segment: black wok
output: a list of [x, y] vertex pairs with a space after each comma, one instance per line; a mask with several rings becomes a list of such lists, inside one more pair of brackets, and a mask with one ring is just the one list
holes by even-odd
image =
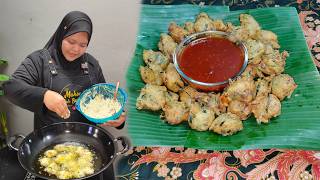
[[[94, 174], [86, 176], [82, 178], [76, 178], [79, 179], [85, 179], [99, 174], [112, 164], [115, 158], [115, 157], [128, 151], [129, 147], [129, 140], [125, 137], [114, 138], [109, 132], [102, 128], [89, 124], [77, 122], [64, 122], [53, 124], [34, 131], [25, 137], [22, 135], [16, 135], [8, 141], [8, 146], [18, 151], [18, 159], [22, 167], [29, 172], [38, 177], [46, 179], [56, 179], [56, 177], [45, 174], [39, 172], [38, 158], [40, 153], [42, 154], [44, 150], [57, 144], [69, 142], [76, 142], [87, 146], [91, 150], [95, 152], [97, 159], [94, 163]], [[14, 145], [19, 138], [23, 139], [17, 149]], [[121, 142], [123, 147], [120, 151], [117, 142]]]

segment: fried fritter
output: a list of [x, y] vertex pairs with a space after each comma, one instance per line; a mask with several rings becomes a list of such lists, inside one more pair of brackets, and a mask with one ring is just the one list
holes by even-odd
[[270, 44], [272, 48], [277, 49], [281, 48], [280, 47], [279, 43], [278, 42], [277, 35], [274, 33], [270, 31], [266, 30], [260, 30], [256, 35], [256, 39], [257, 39], [265, 44]]
[[158, 44], [158, 47], [161, 52], [172, 61], [172, 55], [174, 52], [177, 46], [177, 44], [173, 39], [172, 37], [167, 34], [163, 33], [161, 33], [160, 38], [160, 40]]
[[143, 67], [144, 66], [140, 66], [139, 70], [141, 75], [142, 80], [146, 83], [156, 85], [162, 85], [163, 83], [163, 79], [162, 74], [168, 65], [169, 63], [169, 59], [160, 52], [158, 51], [148, 50], [144, 50], [143, 53], [143, 59], [147, 66]]
[[236, 115], [242, 120], [246, 120], [249, 116], [251, 113], [251, 106], [248, 104], [244, 102], [236, 100], [230, 102], [228, 108], [228, 112], [230, 112]]
[[163, 120], [167, 121], [170, 124], [174, 125], [179, 124], [184, 121], [187, 121], [189, 116], [189, 109], [187, 105], [183, 102], [181, 102], [174, 100], [170, 100], [172, 101], [167, 101], [162, 109], [164, 113], [165, 114], [161, 116], [165, 119]]
[[241, 73], [241, 77], [249, 78], [264, 77], [264, 75], [261, 71], [260, 69], [259, 71], [258, 65], [250, 64], [248, 64], [246, 68], [242, 74]]
[[267, 96], [271, 91], [270, 80], [268, 80], [265, 78], [260, 78], [254, 83], [256, 84], [257, 92], [256, 96], [258, 97], [261, 96]]
[[194, 23], [192, 22], [186, 22], [184, 25], [184, 29], [190, 34], [194, 33], [195, 32], [194, 27]]
[[281, 103], [279, 99], [274, 95], [272, 94], [270, 94], [266, 96], [260, 96], [255, 99], [252, 103], [252, 111], [256, 119], [257, 123], [268, 123], [271, 118], [274, 117], [275, 117], [281, 114]]
[[205, 13], [203, 12], [198, 15], [194, 24], [194, 28], [195, 32], [201, 32], [209, 30], [214, 30], [213, 22], [212, 19]]
[[249, 63], [254, 64], [259, 64], [261, 60], [261, 56], [264, 52], [265, 50], [264, 44], [262, 42], [255, 40], [249, 39], [243, 43], [245, 44], [245, 45], [248, 51], [248, 57]]
[[235, 27], [232, 23], [228, 22], [226, 24], [226, 28], [227, 26], [226, 32], [231, 33], [235, 28]]
[[212, 92], [208, 93], [198, 93], [196, 100], [202, 104], [210, 110], [214, 112], [215, 114], [220, 115], [218, 114], [222, 113], [226, 112], [226, 107], [221, 104], [220, 99], [220, 94], [216, 94]]
[[166, 87], [170, 90], [174, 92], [178, 92], [180, 89], [184, 87], [184, 83], [181, 78], [177, 71], [172, 63], [170, 63], [167, 68], [163, 74], [163, 81]]
[[175, 124], [179, 124], [184, 121], [187, 121], [189, 116], [189, 107], [184, 103], [186, 102], [179, 102], [179, 95], [173, 92], [169, 91], [167, 91], [166, 93], [165, 91], [166, 102], [163, 108], [162, 107], [163, 113], [159, 116], [162, 118], [170, 124], [175, 125]]
[[215, 116], [214, 117], [214, 112], [206, 108], [204, 108], [199, 111], [195, 113], [196, 112], [190, 112], [190, 117], [188, 121], [189, 125], [192, 129], [194, 129], [198, 131], [204, 131], [208, 130], [211, 125], [213, 120], [214, 120]]
[[230, 34], [228, 38], [230, 41], [235, 42], [241, 41], [243, 42], [249, 39], [249, 31], [241, 26], [234, 26], [230, 32]]
[[272, 54], [274, 50], [271, 44], [264, 44], [265, 48], [265, 50], [264, 54]]
[[165, 70], [169, 63], [169, 59], [164, 55], [160, 52], [158, 51], [148, 50], [144, 50], [143, 53], [143, 59], [144, 61], [149, 67], [153, 68], [153, 66], [160, 66], [162, 70]]
[[242, 130], [243, 129], [243, 125], [242, 122], [238, 116], [229, 112], [228, 113], [224, 113], [219, 115], [212, 123], [209, 129], [216, 133], [226, 136], [234, 134], [237, 132]]
[[257, 22], [251, 15], [247, 14], [240, 14], [240, 18], [239, 16], [241, 26], [249, 32], [249, 37], [254, 37], [260, 30], [261, 29], [259, 24]]
[[225, 107], [221, 106], [219, 96], [219, 94], [211, 93], [206, 93], [199, 92], [195, 93], [194, 98], [191, 104], [190, 113], [189, 124], [191, 128], [200, 131], [207, 131], [215, 117], [215, 114], [219, 115], [221, 113], [225, 112]]
[[165, 104], [166, 100], [165, 93], [167, 90], [168, 89], [164, 86], [160, 86], [148, 84], [147, 83], [143, 89], [142, 87], [139, 97], [137, 98], [136, 107], [136, 108], [140, 110], [142, 109], [146, 109], [154, 111], [160, 110]]
[[281, 100], [282, 100], [286, 97], [290, 98], [293, 92], [297, 87], [297, 86], [292, 77], [287, 74], [281, 74], [274, 77], [271, 82], [271, 88], [272, 94], [273, 94], [279, 98]]
[[282, 73], [284, 70], [286, 57], [288, 56], [288, 53], [285, 51], [280, 54], [281, 53], [277, 50], [275, 50], [271, 53], [262, 55], [262, 60], [260, 63], [258, 68], [264, 73], [270, 75], [277, 74], [275, 75]]
[[240, 16], [240, 20], [241, 26], [234, 26], [229, 24], [229, 26], [227, 23], [227, 27], [226, 31], [229, 32], [230, 32], [229, 40], [233, 41], [234, 42], [240, 41], [244, 42], [251, 38], [255, 37], [256, 35], [260, 30], [261, 29], [259, 25], [256, 21], [251, 15], [245, 14], [241, 14]]
[[214, 30], [221, 31], [225, 31], [223, 32], [227, 31], [228, 27], [224, 24], [222, 20], [218, 19], [214, 20], [213, 19], [212, 23]]
[[179, 95], [175, 93], [170, 91], [166, 91], [165, 94], [166, 102], [174, 101], [178, 101], [179, 99]]
[[[162, 85], [163, 83], [163, 79], [161, 73], [163, 73], [159, 65], [159, 68], [155, 68], [155, 70], [153, 70], [150, 68], [146, 66], [140, 66], [139, 70], [140, 72], [141, 77], [144, 82], [148, 84], [158, 85]], [[152, 67], [156, 67], [156, 64], [155, 66]], [[160, 68], [160, 70], [156, 70], [159, 69]]]
[[179, 90], [180, 101], [184, 102], [189, 106], [190, 106], [192, 102], [195, 98], [199, 92], [195, 89], [190, 86], [185, 86], [180, 92]]
[[229, 86], [225, 92], [224, 95], [227, 96], [228, 101], [236, 100], [248, 103], [252, 101], [255, 97], [256, 93], [256, 87], [253, 79], [251, 78], [246, 78], [242, 77], [244, 78], [240, 78], [233, 82], [231, 82]]
[[191, 105], [190, 106], [190, 114], [196, 114], [201, 111], [201, 110], [205, 108], [205, 104], [202, 103], [197, 101], [192, 101]]
[[179, 26], [174, 22], [173, 22], [171, 23], [170, 24], [168, 30], [169, 34], [173, 39], [175, 42], [180, 43], [183, 39], [189, 35], [189, 32], [183, 28]]

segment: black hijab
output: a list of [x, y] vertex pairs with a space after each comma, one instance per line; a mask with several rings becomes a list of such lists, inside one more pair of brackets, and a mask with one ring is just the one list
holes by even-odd
[[44, 48], [48, 49], [53, 59], [64, 68], [67, 69], [73, 69], [79, 67], [84, 58], [83, 55], [77, 59], [71, 62], [66, 60], [62, 52], [61, 45], [62, 47], [62, 40], [67, 37], [73, 34], [80, 32], [87, 32], [88, 34], [88, 45], [91, 38], [92, 32], [92, 23], [90, 18], [85, 13], [78, 11], [72, 11], [65, 16], [58, 27], [56, 31], [47, 43]]

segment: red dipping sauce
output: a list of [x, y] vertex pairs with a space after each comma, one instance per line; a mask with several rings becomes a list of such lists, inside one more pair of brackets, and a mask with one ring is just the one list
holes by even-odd
[[243, 65], [244, 61], [244, 54], [241, 48], [234, 43], [225, 38], [215, 37], [204, 37], [196, 40], [187, 45], [179, 56], [178, 60], [181, 71], [189, 77], [197, 81], [208, 83], [213, 83], [222, 82], [227, 80], [237, 75], [240, 71]]

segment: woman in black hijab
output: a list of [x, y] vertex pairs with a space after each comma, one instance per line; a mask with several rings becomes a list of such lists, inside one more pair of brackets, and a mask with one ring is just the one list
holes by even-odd
[[[91, 38], [92, 32], [92, 23], [89, 17], [83, 13], [78, 11], [74, 11], [69, 13], [65, 16], [54, 34], [47, 43], [43, 49], [31, 53], [22, 63], [12, 75], [11, 79], [3, 85], [5, 94], [8, 99], [15, 104], [23, 108], [34, 112], [34, 127], [35, 129], [58, 122], [65, 121], [77, 121], [89, 123], [90, 122], [75, 109], [74, 104], [82, 91], [94, 84], [106, 82], [100, 66], [95, 58], [86, 52], [87, 47]], [[105, 123], [101, 126], [113, 126], [121, 129], [127, 116], [123, 113], [119, 119]], [[109, 166], [100, 177], [103, 176], [103, 179], [114, 179], [113, 172], [113, 167]], [[94, 177], [90, 179], [100, 178]]]
[[[26, 58], [13, 74], [10, 80], [4, 84], [4, 91], [9, 100], [21, 107], [34, 112], [34, 125], [35, 129], [54, 123], [64, 121], [71, 121], [90, 122], [75, 109], [74, 104], [82, 91], [94, 84], [106, 82], [100, 66], [95, 58], [86, 52], [87, 47], [90, 41], [92, 33], [92, 23], [90, 19], [84, 12], [74, 11], [67, 14], [63, 19], [58, 28], [43, 49], [34, 52]], [[117, 120], [112, 121], [102, 124], [118, 127], [126, 120], [125, 113]]]

